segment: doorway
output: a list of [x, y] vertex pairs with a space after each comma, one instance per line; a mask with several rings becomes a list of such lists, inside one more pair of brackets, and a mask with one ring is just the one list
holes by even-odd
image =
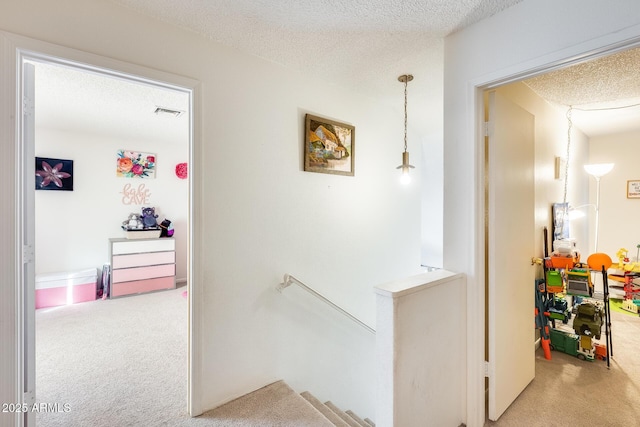
[[[553, 202], [561, 202], [563, 198], [563, 187], [568, 180], [572, 186], [577, 187], [576, 182], [580, 179], [582, 188], [570, 188], [569, 200], [575, 205], [582, 205], [588, 203], [588, 178], [582, 169], [582, 165], [589, 163], [589, 138], [582, 134], [574, 131], [568, 141], [567, 134], [568, 122], [563, 111], [557, 110], [545, 115], [544, 108], [554, 110], [550, 105], [541, 106], [544, 102], [537, 107], [536, 120], [546, 120], [545, 124], [536, 127], [536, 140], [540, 139], [544, 143], [536, 148], [536, 196], [535, 200], [536, 222], [535, 232], [536, 244], [536, 249], [533, 256], [542, 256], [542, 227], [546, 224], [551, 232], [550, 207]], [[529, 104], [531, 98], [538, 95], [531, 88], [524, 84], [527, 80], [501, 85], [495, 85], [493, 89], [511, 94], [513, 99], [518, 99], [523, 105], [529, 96]], [[554, 159], [564, 155], [571, 159], [571, 173], [567, 178], [563, 169], [559, 172], [554, 173]], [[584, 250], [588, 247], [588, 234], [585, 230], [578, 233]], [[499, 335], [494, 326], [489, 325], [487, 330], [489, 335], [494, 334]], [[499, 315], [495, 308], [488, 310], [488, 315]], [[572, 148], [572, 157], [566, 155], [570, 141]], [[585, 254], [584, 261], [590, 252], [581, 252]], [[491, 294], [487, 300], [492, 303]], [[559, 71], [572, 68], [568, 66]], [[581, 146], [579, 151], [574, 151], [577, 147]], [[533, 351], [533, 342], [529, 348]], [[533, 283], [530, 287], [533, 294]], [[554, 114], [558, 119], [551, 118]], [[610, 57], [616, 53], [609, 53]], [[604, 162], [609, 159], [600, 159]]]
[[[100, 401], [100, 395], [128, 395], [126, 401], [133, 402], [144, 393], [131, 392], [142, 386], [167, 404], [153, 410], [150, 402], [139, 401], [136, 406], [158, 414], [167, 411], [182, 412], [186, 396], [186, 369], [187, 303], [180, 294], [186, 287], [188, 216], [188, 177], [178, 178], [174, 172], [176, 165], [187, 161], [189, 150], [189, 96], [187, 92], [161, 87], [154, 83], [145, 84], [52, 62], [32, 62], [35, 70], [35, 142], [36, 170], [41, 171], [45, 161], [51, 168], [63, 161], [73, 162], [71, 176], [59, 178], [62, 184], [72, 180], [72, 191], [59, 191], [56, 183], [36, 182], [35, 202], [36, 346], [36, 402], [62, 402], [68, 405], [69, 412], [55, 414], [37, 413], [36, 421], [53, 422], [56, 417], [74, 422], [80, 416], [89, 417], [93, 401]], [[173, 278], [156, 278], [156, 270], [145, 280], [159, 290], [177, 284], [178, 291], [162, 290], [169, 295], [147, 296], [147, 291], [126, 301], [83, 296], [71, 302], [83, 302], [83, 306], [59, 306], [60, 301], [47, 300], [59, 289], [50, 286], [61, 283], [52, 278], [99, 272], [97, 278], [108, 278], [106, 264], [111, 263], [109, 241], [125, 237], [120, 225], [132, 214], [140, 215], [144, 207], [154, 207], [157, 223], [170, 218], [174, 251], [160, 254], [172, 254]], [[139, 166], [134, 172], [116, 174], [115, 161], [122, 154]], [[93, 277], [72, 279], [79, 288], [92, 288], [79, 282], [92, 282]], [[154, 113], [160, 107], [178, 114]], [[139, 285], [111, 283], [111, 297], [116, 286]], [[75, 288], [66, 294], [79, 294]]]
[[[16, 80], [4, 79], [4, 90], [12, 86], [23, 102], [19, 102], [13, 95], [3, 107], [17, 112], [8, 116], [15, 121], [15, 131], [9, 139], [15, 138], [16, 172], [16, 186], [15, 193], [21, 195], [15, 205], [16, 228], [15, 253], [22, 254], [23, 268], [16, 271], [16, 281], [13, 293], [15, 300], [6, 301], [7, 307], [11, 307], [10, 313], [15, 313], [15, 368], [16, 376], [13, 382], [16, 397], [27, 405], [35, 403], [35, 215], [33, 191], [35, 185], [33, 125], [33, 75], [28, 72], [28, 62], [54, 63], [61, 66], [75, 68], [91, 73], [103, 74], [112, 78], [123, 79], [136, 83], [155, 86], [170, 90], [180, 91], [188, 96], [188, 153], [186, 161], [190, 177], [198, 173], [193, 161], [196, 144], [194, 136], [194, 101], [198, 86], [197, 82], [181, 77], [28, 39], [2, 32], [5, 52], [14, 52], [4, 66], [7, 76], [14, 76]], [[192, 279], [193, 265], [192, 253], [194, 220], [193, 179], [188, 179], [188, 212], [185, 231], [187, 260], [185, 271], [189, 292], [187, 300], [188, 310], [188, 356], [185, 365], [184, 374], [188, 379], [188, 389], [185, 398], [189, 412], [193, 417], [199, 414], [199, 401], [192, 391], [199, 389], [198, 373], [200, 368], [193, 349], [194, 335], [198, 335], [198, 323], [193, 321], [197, 309], [194, 296], [197, 290]], [[34, 425], [33, 412], [20, 417], [21, 425]]]

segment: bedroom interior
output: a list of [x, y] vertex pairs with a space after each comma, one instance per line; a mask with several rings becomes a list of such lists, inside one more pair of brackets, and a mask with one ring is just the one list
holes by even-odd
[[[114, 372], [114, 364], [123, 363], [118, 370], [139, 371], [155, 366], [148, 360], [160, 355], [165, 363], [174, 358], [181, 370], [157, 369], [175, 378], [170, 381], [186, 386], [187, 371], [186, 343], [188, 338], [186, 287], [188, 218], [189, 214], [187, 161], [189, 152], [188, 123], [190, 113], [188, 96], [179, 91], [44, 61], [34, 61], [36, 94], [35, 113], [35, 153], [40, 158], [57, 158], [72, 159], [74, 180], [72, 191], [36, 191], [36, 309], [37, 388], [47, 395], [47, 390], [65, 393], [64, 383], [89, 384], [86, 391], [65, 396], [51, 402], [73, 401], [83, 407], [75, 398], [85, 398], [96, 392], [95, 373]], [[150, 315], [162, 315], [161, 306], [136, 307], [135, 298], [168, 288], [181, 299], [180, 306], [171, 308], [169, 318], [159, 330], [149, 321]], [[145, 153], [152, 153], [152, 162], [141, 163], [140, 169], [125, 176], [120, 166], [123, 158], [134, 168], [139, 158], [150, 159]], [[145, 389], [160, 390], [165, 382], [156, 374], [145, 376]], [[114, 302], [113, 298], [123, 299], [115, 306], [128, 305], [138, 313], [104, 311]], [[169, 397], [170, 401], [184, 409], [186, 389], [180, 389], [180, 397]], [[55, 341], [47, 341], [47, 328], [60, 328]], [[171, 221], [165, 230], [158, 226], [168, 217]], [[75, 333], [66, 326], [72, 323], [80, 327]], [[77, 369], [81, 360], [90, 362], [85, 368]], [[146, 223], [142, 225], [143, 212], [150, 212]], [[138, 217], [138, 222], [130, 227], [130, 217]], [[104, 327], [109, 323], [120, 326], [115, 330]], [[125, 150], [134, 150], [130, 161]], [[68, 175], [60, 177], [63, 183], [71, 179]], [[169, 107], [180, 113], [168, 115]], [[40, 425], [48, 425], [51, 420], [43, 419]], [[168, 345], [159, 344], [163, 339], [170, 341]], [[130, 348], [120, 347], [130, 340]], [[154, 353], [159, 345], [162, 352]], [[135, 341], [146, 344], [134, 346]]]

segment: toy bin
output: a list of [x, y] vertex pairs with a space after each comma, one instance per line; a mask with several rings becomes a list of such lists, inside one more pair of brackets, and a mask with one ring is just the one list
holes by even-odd
[[97, 268], [76, 271], [52, 273], [36, 275], [35, 284], [35, 295], [36, 309], [96, 300], [97, 272]]

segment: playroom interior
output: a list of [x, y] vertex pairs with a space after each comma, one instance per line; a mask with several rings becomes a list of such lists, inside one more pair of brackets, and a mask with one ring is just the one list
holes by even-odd
[[[636, 334], [640, 329], [640, 236], [634, 223], [640, 211], [640, 180], [634, 155], [640, 150], [640, 86], [635, 82], [633, 65], [640, 57], [636, 48], [499, 87], [495, 91], [535, 116], [535, 248], [531, 261], [536, 271], [536, 281], [530, 285], [534, 300], [536, 377], [525, 390], [495, 425], [516, 420], [533, 401], [540, 406], [559, 398], [569, 407], [576, 396], [590, 393], [584, 385], [608, 392], [596, 394], [603, 399], [620, 399], [636, 388], [639, 380], [633, 374], [637, 363], [629, 354], [637, 344]], [[576, 417], [584, 419], [584, 412], [576, 411]], [[585, 406], [583, 401], [573, 406]]]

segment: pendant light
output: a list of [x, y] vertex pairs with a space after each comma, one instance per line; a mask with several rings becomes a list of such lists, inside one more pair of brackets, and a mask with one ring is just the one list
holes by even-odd
[[409, 164], [409, 154], [407, 150], [407, 86], [408, 82], [413, 80], [413, 76], [409, 74], [405, 74], [398, 77], [398, 81], [404, 83], [404, 151], [402, 154], [402, 164], [395, 169], [401, 169], [401, 183], [406, 184], [410, 184], [411, 178], [408, 171], [411, 169], [415, 167]]

